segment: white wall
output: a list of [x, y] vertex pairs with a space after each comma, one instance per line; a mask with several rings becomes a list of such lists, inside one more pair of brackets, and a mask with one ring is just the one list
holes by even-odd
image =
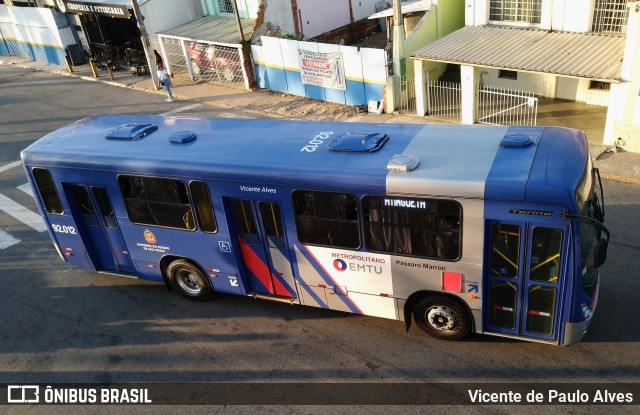
[[[351, 0], [352, 6], [353, 11], [354, 21], [357, 21], [368, 18], [372, 14], [376, 13], [375, 8], [375, 4], [381, 0]], [[382, 0], [386, 2], [392, 6], [393, 0]]]
[[190, 1], [160, 0], [150, 0], [140, 5], [140, 11], [145, 18], [144, 22], [146, 31], [150, 35], [156, 34], [157, 32], [173, 28], [197, 19], [203, 17], [202, 7], [199, 0]]
[[346, 25], [350, 23], [349, 0], [298, 0], [297, 4], [301, 14], [301, 20], [302, 30], [305, 38], [311, 38], [335, 29]]
[[[595, 0], [543, 0], [541, 18], [540, 24], [530, 25], [535, 28], [577, 32], [586, 32], [590, 31]], [[489, 0], [465, 0], [465, 25], [470, 26], [486, 25], [489, 21]], [[504, 22], [500, 24], [511, 26], [528, 26], [525, 24]]]
[[546, 75], [523, 72], [518, 72], [516, 80], [507, 79], [498, 77], [500, 70], [488, 68], [481, 68], [480, 75], [482, 85], [496, 86], [506, 88], [522, 91], [530, 91], [537, 95], [548, 97], [553, 97], [556, 93], [556, 77], [552, 75]]
[[53, 11], [45, 8], [21, 7], [9, 7], [5, 5], [0, 5], [0, 21], [9, 22], [13, 23], [14, 27], [14, 33], [18, 41], [30, 44], [47, 46], [60, 47], [64, 45], [58, 30], [56, 20], [53, 15]]
[[272, 36], [279, 32], [281, 34], [295, 34], [296, 29], [294, 24], [291, 0], [262, 0], [265, 7], [264, 12], [264, 23], [254, 31], [254, 37], [264, 35], [270, 30]]

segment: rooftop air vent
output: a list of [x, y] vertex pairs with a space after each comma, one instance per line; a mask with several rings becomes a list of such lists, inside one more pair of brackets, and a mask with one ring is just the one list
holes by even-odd
[[528, 135], [524, 134], [510, 134], [512, 135], [507, 135], [503, 138], [501, 142], [500, 147], [505, 148], [526, 148], [531, 146], [534, 142], [532, 138]]
[[113, 130], [105, 136], [108, 139], [131, 140], [137, 140], [142, 138], [148, 135], [158, 129], [158, 126], [153, 124], [128, 123], [119, 126]]
[[197, 137], [195, 133], [191, 131], [180, 131], [174, 133], [169, 136], [169, 140], [171, 143], [178, 144], [183, 144], [188, 143], [194, 141]]
[[328, 144], [327, 149], [332, 151], [353, 152], [374, 152], [380, 149], [388, 139], [387, 134], [377, 133], [370, 133], [372, 134], [347, 132], [348, 133], [339, 135]]
[[386, 167], [389, 171], [408, 172], [413, 170], [418, 167], [419, 163], [419, 159], [415, 156], [407, 155], [395, 154]]

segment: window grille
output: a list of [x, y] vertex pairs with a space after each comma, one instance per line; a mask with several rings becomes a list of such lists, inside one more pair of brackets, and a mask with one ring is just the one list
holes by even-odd
[[542, 0], [490, 0], [490, 20], [498, 21], [513, 22], [540, 23], [541, 19]]
[[501, 78], [513, 80], [517, 80], [517, 71], [507, 70], [499, 70], [499, 74], [498, 77]]
[[219, 12], [222, 13], [234, 13], [233, 7], [232, 0], [218, 0]]
[[627, 7], [627, 0], [596, 0], [595, 4], [592, 28], [593, 32], [604, 34], [611, 34], [615, 35], [625, 33], [629, 10]]
[[597, 81], [591, 80], [593, 81], [590, 81], [589, 89], [604, 90], [610, 90], [611, 84], [608, 82], [601, 81]]

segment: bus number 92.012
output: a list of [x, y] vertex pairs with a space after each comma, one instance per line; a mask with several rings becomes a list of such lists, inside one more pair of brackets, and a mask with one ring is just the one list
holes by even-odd
[[315, 136], [312, 140], [299, 151], [304, 152], [313, 152], [317, 149], [319, 145], [324, 143], [324, 140], [328, 139], [328, 138], [334, 133], [330, 131], [328, 132], [321, 132]]
[[75, 235], [76, 234], [76, 230], [74, 227], [70, 226], [65, 226], [54, 224], [52, 224], [52, 229], [53, 227], [54, 232], [59, 233], [71, 234]]

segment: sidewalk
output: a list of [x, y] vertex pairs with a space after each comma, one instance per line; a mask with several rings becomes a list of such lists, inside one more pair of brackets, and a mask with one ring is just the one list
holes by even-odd
[[[459, 124], [451, 120], [434, 117], [420, 117], [407, 113], [381, 114], [359, 113], [356, 107], [309, 99], [262, 89], [251, 91], [225, 87], [201, 82], [194, 82], [190, 79], [177, 77], [172, 80], [172, 91], [176, 101], [166, 106], [176, 106], [182, 100], [196, 101], [202, 104], [243, 111], [249, 115], [262, 116], [266, 115], [275, 118], [382, 123], [427, 124]], [[137, 76], [130, 73], [127, 67], [114, 72], [114, 80], [111, 80], [107, 70], [99, 70], [99, 78], [94, 77], [89, 65], [76, 66], [71, 74], [67, 68], [39, 63], [17, 56], [0, 56], [0, 64], [13, 65], [38, 71], [43, 71], [65, 76], [71, 76], [94, 82], [100, 82], [118, 87], [129, 88], [156, 94], [159, 102], [163, 102], [166, 96], [163, 89], [155, 90], [150, 76]], [[590, 149], [596, 165], [600, 170], [603, 178], [636, 184], [640, 184], [640, 154], [609, 148], [598, 142], [590, 142]]]

